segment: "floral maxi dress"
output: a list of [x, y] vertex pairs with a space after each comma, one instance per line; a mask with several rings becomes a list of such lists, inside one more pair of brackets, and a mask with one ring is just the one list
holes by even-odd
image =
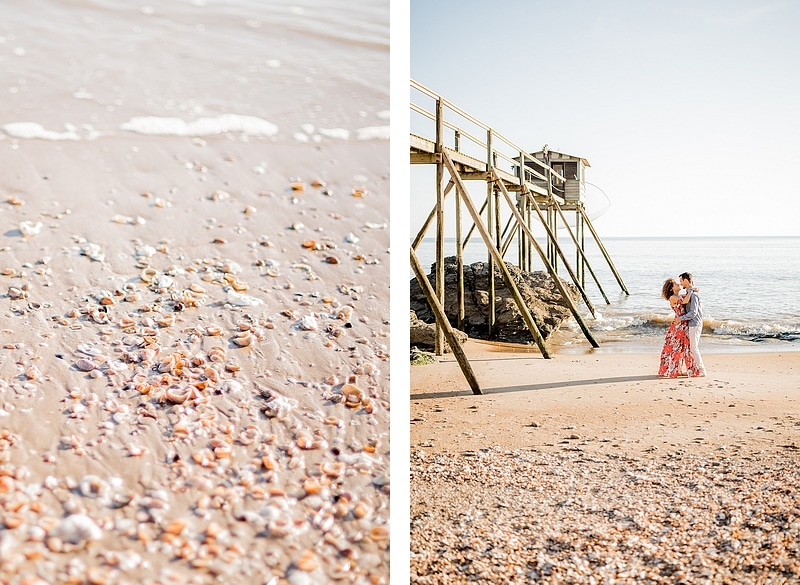
[[[659, 376], [673, 378], [684, 375], [692, 377], [700, 374], [699, 370], [695, 365], [690, 349], [690, 342], [688, 336], [688, 324], [685, 320], [671, 323], [666, 335], [665, 341], [660, 358]], [[685, 306], [679, 303], [674, 309], [676, 316], [682, 316], [685, 312]]]

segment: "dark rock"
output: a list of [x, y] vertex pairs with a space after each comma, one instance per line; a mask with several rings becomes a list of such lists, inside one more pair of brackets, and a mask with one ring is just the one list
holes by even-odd
[[[489, 314], [489, 282], [488, 263], [478, 262], [463, 267], [465, 315], [462, 330], [471, 337], [527, 344], [536, 343], [526, 325], [510, 291], [506, 286], [499, 269], [495, 267], [494, 275], [496, 318], [495, 330], [491, 336], [488, 330]], [[543, 271], [526, 272], [507, 262], [508, 270], [543, 337], [547, 340], [571, 314], [569, 307], [549, 274]], [[444, 309], [453, 327], [457, 327], [458, 305], [458, 277], [456, 256], [446, 257], [444, 264], [445, 278]], [[419, 319], [427, 323], [434, 323], [433, 314], [415, 277], [411, 282], [411, 309]], [[565, 288], [570, 294], [574, 304], [580, 298], [576, 286], [561, 279]], [[435, 288], [435, 264], [427, 278]]]
[[[410, 346], [433, 350], [435, 347], [435, 325], [432, 323], [427, 323], [419, 319], [413, 310], [410, 313]], [[455, 337], [463, 344], [468, 338], [467, 334], [454, 328]], [[448, 353], [452, 351], [445, 337], [445, 342], [444, 351]]]

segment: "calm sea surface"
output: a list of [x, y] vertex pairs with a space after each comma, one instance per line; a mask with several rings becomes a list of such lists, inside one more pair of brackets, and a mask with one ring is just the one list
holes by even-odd
[[[586, 273], [586, 289], [597, 315], [593, 318], [581, 301], [580, 308], [589, 327], [601, 347], [593, 351], [621, 353], [651, 352], [659, 349], [672, 315], [667, 302], [660, 297], [661, 286], [665, 279], [687, 271], [694, 275], [695, 284], [700, 288], [704, 314], [704, 333], [700, 346], [705, 353], [779, 351], [800, 351], [800, 237], [711, 238], [604, 238], [603, 242], [630, 295], [624, 294], [594, 241], [587, 240], [587, 256], [611, 304], [606, 304], [590, 274]], [[584, 352], [592, 349], [573, 320], [565, 325], [555, 341], [563, 352]], [[423, 266], [429, 267], [435, 256], [434, 240], [426, 239], [417, 251]], [[472, 241], [465, 251], [465, 262], [486, 261], [486, 250]], [[565, 242], [563, 248], [574, 267], [575, 252]], [[448, 238], [446, 255], [454, 254], [454, 240]], [[513, 244], [506, 259], [517, 262]], [[563, 267], [560, 274], [569, 280], [568, 272]], [[534, 264], [534, 270], [544, 269]]]

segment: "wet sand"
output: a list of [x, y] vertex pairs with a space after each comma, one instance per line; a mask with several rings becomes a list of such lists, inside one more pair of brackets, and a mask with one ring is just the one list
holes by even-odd
[[0, 178], [1, 345], [0, 350], [0, 583], [251, 583], [388, 582], [389, 502], [388, 143], [383, 141], [280, 144], [222, 135], [202, 139], [134, 136], [61, 143], [4, 138]]
[[491, 582], [499, 577], [514, 583], [654, 582], [789, 582], [800, 577], [800, 566], [792, 540], [798, 536], [797, 507], [800, 485], [795, 471], [800, 438], [800, 393], [797, 383], [800, 353], [706, 354], [707, 378], [658, 379], [658, 355], [560, 354], [548, 361], [536, 355], [492, 351], [490, 345], [469, 341], [466, 348], [484, 395], [472, 395], [454, 359], [448, 355], [438, 364], [411, 368], [411, 577], [417, 583]]

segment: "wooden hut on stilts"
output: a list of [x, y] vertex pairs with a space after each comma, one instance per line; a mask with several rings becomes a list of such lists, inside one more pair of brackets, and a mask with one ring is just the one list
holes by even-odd
[[[594, 347], [599, 346], [559, 277], [558, 270], [563, 267], [592, 315], [596, 312], [586, 291], [586, 272], [592, 277], [607, 304], [608, 300], [586, 255], [586, 229], [601, 251], [623, 292], [628, 292], [612, 261], [595, 230], [585, 209], [585, 170], [590, 164], [583, 158], [551, 151], [546, 147], [539, 152], [529, 153], [443, 98], [412, 80], [412, 94], [434, 105], [428, 108], [411, 100], [412, 114], [433, 124], [433, 130], [412, 132], [410, 138], [410, 164], [435, 165], [436, 197], [433, 207], [411, 244], [410, 257], [411, 268], [435, 316], [437, 328], [435, 354], [442, 355], [446, 338], [473, 392], [480, 395], [480, 387], [444, 311], [444, 280], [445, 200], [452, 192], [455, 202], [454, 211], [456, 251], [459, 279], [459, 313], [455, 324], [459, 327], [464, 317], [463, 249], [476, 231], [488, 253], [489, 275], [499, 271], [543, 357], [550, 358], [551, 354], [508, 270], [506, 257], [513, 242], [517, 243], [517, 266], [530, 272], [535, 264], [543, 265], [552, 278], [589, 343]], [[435, 229], [435, 284], [431, 286], [415, 252], [432, 224]], [[479, 208], [465, 185], [468, 180], [484, 182], [486, 196]], [[575, 250], [575, 263], [568, 258], [557, 237], [559, 228], [567, 230]], [[493, 327], [495, 311], [494, 278], [489, 278], [489, 327]], [[472, 226], [464, 232], [461, 219], [465, 211], [470, 217]], [[535, 237], [534, 230], [545, 230], [543, 247]], [[574, 214], [573, 225], [568, 221], [567, 214]], [[503, 216], [508, 217], [504, 227]]]

